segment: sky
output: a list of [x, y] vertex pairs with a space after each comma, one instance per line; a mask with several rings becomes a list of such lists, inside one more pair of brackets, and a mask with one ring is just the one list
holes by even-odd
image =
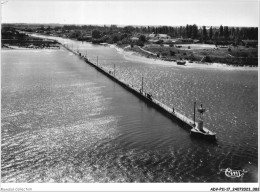
[[259, 0], [159, 0], [104, 0], [92, 1], [52, 0], [26, 0], [1, 0], [1, 23], [49, 23], [72, 24], [87, 24], [108, 25], [112, 24], [121, 25], [160, 25], [177, 26], [189, 24], [196, 24], [199, 26], [205, 25], [206, 26], [238, 26], [257, 27], [259, 23]]

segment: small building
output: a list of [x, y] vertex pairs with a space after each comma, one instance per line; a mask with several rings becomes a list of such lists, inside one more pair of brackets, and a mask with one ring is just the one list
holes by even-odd
[[153, 33], [151, 34], [149, 34], [148, 36], [149, 38], [153, 38], [157, 35]]
[[181, 39], [172, 39], [172, 43], [175, 44], [182, 44], [182, 43]]
[[150, 39], [147, 41], [153, 44], [158, 44], [160, 41], [161, 40], [155, 39]]
[[196, 42], [192, 39], [187, 39], [179, 38], [177, 39], [172, 39], [172, 43], [177, 44], [191, 44]]
[[244, 46], [248, 46], [255, 47], [258, 45], [258, 40], [241, 40], [241, 44]]
[[169, 38], [171, 37], [166, 34], [157, 34], [156, 38], [157, 37], [159, 39], [171, 39]]
[[182, 43], [187, 43], [187, 44], [195, 42], [193, 40], [193, 39], [188, 38], [190, 39], [181, 39]]
[[170, 39], [171, 37], [166, 34], [157, 34], [151, 33], [153, 34], [149, 34], [148, 37], [149, 38], [155, 40], [155, 39], [159, 40]]
[[171, 39], [164, 39], [163, 42], [165, 44], [174, 44], [173, 40]]
[[80, 37], [77, 39], [80, 41], [91, 41], [92, 39], [92, 35], [84, 35]]
[[139, 38], [137, 37], [132, 37], [130, 38], [132, 42], [135, 42], [139, 40]]

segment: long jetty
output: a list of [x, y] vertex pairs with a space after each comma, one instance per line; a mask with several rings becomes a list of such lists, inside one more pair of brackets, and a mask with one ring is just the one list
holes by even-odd
[[[116, 78], [115, 72], [108, 70], [108, 71], [97, 63], [92, 62], [85, 56], [78, 52], [71, 49], [65, 45], [61, 44], [64, 48], [76, 55], [78, 56], [87, 63], [98, 71], [100, 72], [132, 93], [147, 103], [151, 105], [161, 112], [168, 116], [169, 118], [173, 120], [181, 126], [190, 130], [191, 129], [196, 126], [197, 126], [197, 122], [195, 122], [189, 118], [183, 115], [172, 108], [155, 99], [156, 98], [149, 97], [149, 94], [148, 94], [137, 88], [132, 85], [130, 85], [123, 80], [122, 80], [117, 77]], [[206, 127], [202, 128], [206, 131], [209, 131]]]

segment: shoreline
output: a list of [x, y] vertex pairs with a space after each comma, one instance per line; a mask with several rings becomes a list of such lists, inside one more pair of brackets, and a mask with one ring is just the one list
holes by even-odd
[[[145, 50], [146, 53], [143, 52], [145, 51], [141, 51], [140, 47], [138, 48], [140, 51], [136, 51], [135, 49], [136, 47], [133, 49], [130, 44], [119, 45], [106, 43], [103, 45], [99, 43], [93, 43], [90, 41], [80, 41], [76, 39], [72, 38], [64, 38], [66, 39], [93, 44], [95, 45], [106, 46], [111, 47], [111, 48], [115, 47], [118, 49], [122, 49], [121, 52], [129, 52], [133, 54], [135, 54], [143, 58], [151, 59], [161, 63], [164, 63], [164, 65], [173, 65], [174, 61], [168, 61], [154, 55], [156, 53], [151, 54], [147, 53], [151, 51], [149, 51]], [[187, 62], [185, 66], [201, 65], [206, 66], [221, 66], [225, 67], [242, 68], [247, 68], [249, 69], [258, 68], [258, 62], [257, 60], [257, 65], [253, 65], [234, 63], [230, 63], [218, 62], [219, 59], [222, 60], [230, 59], [231, 58], [236, 59], [249, 59], [247, 58], [235, 57], [229, 54], [230, 58], [213, 58], [215, 57], [212, 55], [207, 55], [214, 61], [210, 62], [201, 61], [201, 57], [199, 60], [194, 60], [185, 58], [182, 60]], [[208, 50], [204, 48], [208, 47], [211, 50], [215, 50], [212, 45], [208, 44], [194, 44], [197, 46], [203, 46], [205, 47], [203, 48], [195, 48], [194, 50]], [[184, 47], [189, 45], [184, 44], [182, 48], [178, 49], [181, 51], [186, 51], [193, 50], [193, 49], [187, 49]], [[51, 37], [59, 37], [57, 36], [48, 36]], [[33, 34], [38, 35], [37, 33], [30, 33]], [[46, 37], [46, 35], [42, 34], [38, 34], [42, 35]], [[175, 59], [176, 61], [180, 59]], [[190, 60], [191, 61], [193, 62], [191, 64]], [[169, 46], [164, 46], [167, 47]], [[127, 50], [130, 49], [132, 50]], [[180, 66], [182, 65], [177, 65]]]
[[[186, 62], [186, 64], [192, 63], [197, 64], [212, 65], [217, 65], [217, 64], [230, 66], [237, 67], [258, 67], [258, 57], [249, 57], [251, 56], [242, 57], [234, 56], [238, 52], [244, 49], [243, 47], [235, 48], [234, 47], [230, 48], [224, 49], [217, 47], [212, 46], [205, 49], [205, 44], [193, 44], [193, 46], [197, 46], [195, 48], [185, 45], [191, 48], [187, 49], [181, 46], [181, 48], [175, 47], [171, 47], [166, 45], [162, 46], [152, 44], [148, 44], [143, 47], [137, 46], [130, 47], [129, 45], [125, 46], [121, 45], [115, 45], [118, 47], [124, 49], [124, 51], [129, 51], [137, 53], [142, 56], [148, 58], [158, 59], [164, 61], [173, 61], [173, 62], [181, 60]], [[251, 50], [245, 50], [245, 52], [250, 53], [255, 53]]]
[[5, 47], [1, 47], [1, 50], [56, 50], [60, 49], [60, 45], [59, 47], [53, 47], [45, 48], [47, 47], [41, 48], [31, 48], [19, 46], [13, 46], [7, 45], [9, 46], [5, 45], [3, 46]]
[[[175, 66], [185, 68], [191, 67], [202, 68], [223, 69], [235, 69], [254, 70], [258, 70], [258, 66], [256, 65], [251, 65], [253, 66], [247, 65], [240, 65], [242, 66], [225, 63], [211, 62], [211, 63], [200, 61], [194, 61], [190, 64], [190, 60], [184, 59], [182, 60], [187, 62], [186, 63], [185, 65], [177, 65], [177, 61], [168, 61], [164, 60], [161, 58], [149, 55], [146, 54], [138, 51], [133, 50], [135, 49], [129, 50], [130, 49], [131, 49], [130, 45], [120, 46], [116, 44], [106, 44], [105, 46], [109, 47], [110, 48], [114, 48], [121, 54], [123, 54], [125, 59], [135, 61], [151, 64], [155, 64], [167, 66]], [[37, 49], [33, 48], [18, 48], [15, 50], [37, 50], [46, 49], [46, 48]], [[47, 49], [52, 50], [56, 50], [60, 48], [60, 45], [59, 48], [47, 48]], [[66, 38], [72, 40], [77, 41], [79, 40], [68, 38]], [[84, 42], [88, 43], [93, 44], [92, 42], [84, 41]], [[95, 44], [95, 45], [104, 46], [104, 45], [99, 44]], [[7, 50], [13, 50], [11, 49], [4, 49]], [[34, 35], [39, 35], [37, 34], [34, 33]], [[46, 35], [44, 35], [45, 37], [46, 39]], [[49, 36], [47, 37], [51, 37], [53, 36]], [[44, 37], [39, 37], [42, 38]]]
[[154, 64], [168, 66], [175, 66], [183, 68], [189, 68], [189, 67], [205, 69], [213, 69], [230, 70], [234, 69], [241, 70], [258, 70], [258, 66], [249, 66], [245, 65], [243, 66], [239, 66], [222, 63], [213, 63], [215, 62], [210, 63], [194, 61], [195, 62], [191, 63], [190, 64], [188, 60], [183, 60], [187, 62], [186, 63], [185, 65], [177, 65], [177, 62], [173, 61], [167, 61], [163, 60], [160, 58], [154, 58], [145, 56], [145, 55], [135, 51], [124, 49], [130, 47], [128, 46], [127, 46], [123, 48], [113, 44], [108, 44], [108, 47], [116, 49], [120, 54], [124, 55], [125, 59], [133, 61], [137, 61], [149, 64]]

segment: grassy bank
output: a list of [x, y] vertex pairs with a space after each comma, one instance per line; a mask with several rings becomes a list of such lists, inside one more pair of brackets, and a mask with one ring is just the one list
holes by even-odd
[[[184, 47], [179, 45], [180, 46], [176, 46], [170, 47], [171, 46], [150, 45], [146, 45], [141, 48], [137, 46], [131, 47], [130, 46], [124, 50], [127, 50], [137, 52], [142, 55], [146, 57], [153, 58], [160, 58], [163, 60], [187, 60], [191, 62], [196, 61], [210, 63], [222, 63], [230, 65], [239, 66], [258, 66], [258, 52], [257, 48], [249, 48], [242, 46], [233, 47], [233, 46], [223, 48], [219, 47], [201, 48], [202, 49], [197, 48], [193, 48], [192, 45]], [[156, 54], [155, 56], [146, 52], [147, 51]]]

